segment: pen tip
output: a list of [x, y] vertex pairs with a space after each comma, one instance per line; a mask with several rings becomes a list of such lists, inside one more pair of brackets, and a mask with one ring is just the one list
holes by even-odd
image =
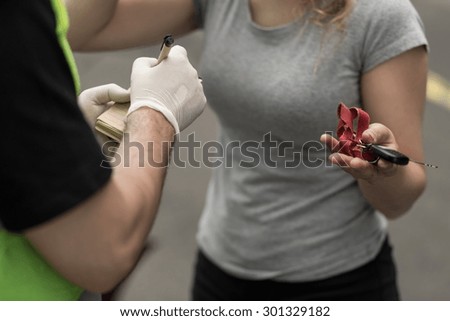
[[165, 45], [166, 46], [170, 47], [171, 46], [174, 44], [174, 39], [172, 35], [168, 35], [164, 37], [164, 41], [163, 41]]

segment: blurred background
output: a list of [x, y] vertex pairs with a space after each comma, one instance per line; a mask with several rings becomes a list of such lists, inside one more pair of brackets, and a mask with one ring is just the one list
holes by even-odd
[[[450, 145], [447, 141], [450, 136], [450, 31], [450, 0], [412, 0], [423, 20], [430, 46], [430, 71], [424, 127], [424, 145], [428, 162], [439, 165], [439, 169], [428, 169], [428, 186], [425, 193], [408, 214], [396, 221], [390, 223], [391, 239], [398, 268], [400, 290], [404, 300], [450, 300], [450, 213], [449, 209], [450, 191]], [[201, 213], [210, 172], [206, 167], [196, 168], [189, 167], [182, 169], [173, 166], [169, 170], [159, 214], [150, 237], [151, 248], [144, 256], [134, 271], [122, 285], [117, 293], [116, 300], [188, 300], [190, 296], [191, 280], [196, 249], [195, 237], [198, 219]], [[127, 88], [132, 64], [135, 58], [142, 56], [158, 56], [159, 45], [130, 50], [113, 52], [89, 54], [76, 54], [83, 88], [114, 82]], [[208, 108], [198, 120], [181, 135], [184, 140], [189, 133], [195, 132], [195, 138], [203, 144], [209, 140], [216, 140], [216, 118]], [[196, 66], [200, 59], [203, 36], [200, 31], [175, 40], [187, 48], [191, 62]], [[201, 160], [201, 155], [196, 155], [196, 160]]]

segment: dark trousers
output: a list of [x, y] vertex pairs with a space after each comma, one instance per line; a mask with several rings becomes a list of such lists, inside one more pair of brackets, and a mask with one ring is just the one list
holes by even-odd
[[198, 253], [192, 292], [192, 300], [216, 300], [239, 301], [243, 300], [260, 301], [294, 300], [299, 301], [313, 300], [322, 301], [333, 301], [344, 300], [348, 301], [359, 300], [375, 301], [386, 300], [400, 300], [396, 282], [396, 270], [388, 240], [386, 240], [377, 256], [370, 262], [354, 270], [322, 280], [305, 282], [282, 282], [270, 280], [247, 280], [235, 277], [226, 273], [208, 259], [201, 251]]

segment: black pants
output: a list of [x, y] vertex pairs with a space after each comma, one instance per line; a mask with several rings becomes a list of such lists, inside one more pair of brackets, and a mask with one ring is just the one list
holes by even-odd
[[388, 240], [386, 240], [377, 256], [370, 262], [354, 270], [324, 280], [292, 283], [267, 280], [256, 281], [237, 278], [226, 273], [209, 260], [202, 252], [198, 253], [192, 294], [193, 300], [228, 300], [239, 301], [243, 300], [260, 301], [294, 300], [299, 301], [313, 300], [322, 301], [333, 301], [344, 300], [348, 301], [359, 300], [371, 300], [375, 301], [386, 300], [399, 300], [399, 296], [396, 281], [396, 270]]

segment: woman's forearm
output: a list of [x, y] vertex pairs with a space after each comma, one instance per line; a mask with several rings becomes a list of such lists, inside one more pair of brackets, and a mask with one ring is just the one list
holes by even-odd
[[410, 163], [406, 166], [398, 166], [394, 175], [390, 176], [377, 176], [372, 180], [359, 179], [358, 183], [363, 194], [372, 206], [381, 212], [389, 219], [393, 219], [397, 218], [406, 212], [415, 202], [425, 189], [426, 183], [426, 178], [425, 171], [421, 165]]

